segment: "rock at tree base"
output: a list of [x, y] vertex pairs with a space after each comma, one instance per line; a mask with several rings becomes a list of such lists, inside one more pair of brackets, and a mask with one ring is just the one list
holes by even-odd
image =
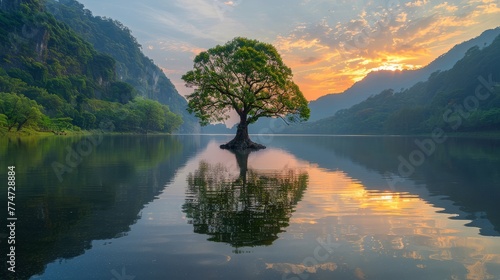
[[266, 147], [260, 144], [252, 142], [251, 140], [235, 141], [234, 139], [229, 142], [220, 146], [221, 149], [234, 150], [240, 151], [251, 150], [256, 150], [265, 149]]

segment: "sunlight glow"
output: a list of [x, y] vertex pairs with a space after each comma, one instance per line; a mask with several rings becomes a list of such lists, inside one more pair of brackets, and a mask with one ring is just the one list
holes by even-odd
[[470, 250], [469, 257], [484, 256], [473, 263], [462, 263], [468, 272], [466, 279], [493, 279], [488, 272], [487, 266], [500, 264], [500, 255], [490, 252], [495, 245], [492, 241], [481, 237], [463, 237], [456, 234], [465, 231], [476, 232], [475, 228], [463, 228], [462, 222], [450, 219], [453, 215], [443, 219], [442, 214], [437, 213], [438, 209], [431, 206], [417, 195], [405, 192], [393, 192], [378, 190], [368, 190], [366, 186], [350, 177], [344, 172], [333, 172], [311, 167], [306, 170], [310, 177], [307, 196], [298, 204], [297, 209], [290, 221], [292, 225], [288, 230], [293, 236], [294, 230], [294, 224], [301, 229], [307, 226], [321, 232], [326, 232], [331, 235], [330, 239], [341, 244], [347, 243], [360, 252], [381, 252], [392, 251], [395, 255], [400, 253], [403, 258], [418, 260], [456, 260], [459, 254], [452, 249], [463, 250]]
[[[267, 170], [279, 168], [301, 169], [308, 176], [307, 190], [297, 203], [289, 220], [289, 225], [281, 237], [285, 239], [306, 240], [306, 236], [314, 236], [340, 246], [339, 248], [352, 248], [353, 252], [384, 254], [425, 262], [432, 260], [443, 261], [454, 261], [462, 265], [467, 271], [466, 279], [492, 279], [489, 267], [500, 264], [499, 246], [490, 239], [478, 235], [478, 227], [464, 227], [463, 220], [451, 219], [454, 215], [443, 213], [442, 208], [437, 208], [429, 203], [418, 194], [411, 192], [389, 190], [375, 182], [364, 182], [352, 177], [347, 171], [325, 169], [295, 157], [283, 150], [270, 149], [251, 154], [248, 159], [248, 168], [258, 170], [263, 174]], [[211, 142], [207, 150], [191, 161], [196, 164], [201, 159], [222, 165], [237, 176], [240, 171], [232, 153], [217, 148], [217, 142]], [[316, 273], [320, 270], [324, 270], [325, 263], [318, 267], [292, 263], [267, 263], [268, 269], [288, 271], [292, 269], [298, 274], [306, 270], [310, 273]], [[187, 167], [194, 168], [190, 162]], [[421, 267], [425, 268], [424, 264], [418, 263]], [[478, 260], [473, 263], [468, 260]]]
[[370, 69], [373, 71], [387, 70], [392, 71], [412, 70], [418, 69], [420, 67], [413, 65], [402, 64], [392, 63], [384, 63], [378, 67]]

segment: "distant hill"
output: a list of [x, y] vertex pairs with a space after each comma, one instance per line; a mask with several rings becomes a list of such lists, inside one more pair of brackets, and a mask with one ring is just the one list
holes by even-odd
[[429, 133], [438, 128], [448, 132], [457, 131], [466, 132], [489, 131], [500, 131], [500, 34], [487, 46], [483, 48], [475, 46], [466, 51], [465, 56], [450, 69], [445, 71], [434, 72], [427, 81], [418, 83], [408, 89], [398, 92], [391, 90], [385, 90], [348, 109], [338, 111], [334, 116], [314, 122], [296, 126], [286, 132], [301, 133], [342, 134], [408, 134]]
[[348, 108], [364, 100], [373, 95], [377, 94], [386, 89], [392, 89], [397, 91], [408, 88], [419, 82], [427, 80], [433, 72], [451, 69], [457, 61], [464, 57], [467, 50], [475, 46], [483, 48], [491, 44], [495, 37], [500, 34], [500, 27], [498, 28], [484, 31], [480, 36], [457, 45], [446, 53], [437, 58], [427, 66], [417, 70], [391, 71], [378, 71], [369, 73], [364, 79], [356, 83], [344, 92], [340, 94], [329, 94], [310, 102], [311, 116], [309, 121], [314, 121], [334, 115], [339, 110]]
[[237, 126], [236, 125], [231, 127], [232, 128], [227, 128], [225, 124], [219, 124], [221, 123], [217, 124], [212, 124], [207, 126], [201, 127], [201, 133], [206, 134], [235, 134], [237, 130]]
[[92, 44], [96, 50], [112, 57], [116, 60], [116, 73], [119, 80], [130, 84], [137, 90], [140, 95], [149, 99], [156, 100], [163, 104], [168, 105], [172, 111], [182, 116], [184, 122], [181, 128], [181, 132], [194, 132], [199, 129], [198, 120], [186, 111], [187, 106], [187, 102], [178, 92], [174, 86], [159, 67], [149, 58], [144, 55], [141, 49], [141, 45], [137, 41], [132, 35], [130, 30], [119, 21], [103, 17], [95, 16], [79, 2], [74, 0], [47, 0], [45, 5], [48, 11], [53, 14], [55, 18], [65, 23], [84, 39]]

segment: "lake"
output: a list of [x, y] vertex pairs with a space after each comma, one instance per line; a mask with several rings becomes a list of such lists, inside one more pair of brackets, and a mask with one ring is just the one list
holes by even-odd
[[[253, 136], [253, 140], [266, 145], [267, 149], [249, 153], [235, 153], [219, 149], [219, 145], [230, 140], [232, 136], [144, 136], [97, 135], [82, 137], [56, 137], [12, 139], [0, 139], [1, 170], [0, 180], [6, 186], [7, 166], [16, 166], [15, 211], [15, 274], [8, 271], [7, 228], [1, 227], [1, 246], [2, 278], [9, 279], [110, 279], [117, 280], [174, 279], [500, 279], [500, 139], [450, 138], [442, 139], [403, 137], [333, 136]], [[1, 205], [7, 205], [6, 187], [0, 199]], [[7, 211], [2, 211], [2, 220], [6, 221]]]

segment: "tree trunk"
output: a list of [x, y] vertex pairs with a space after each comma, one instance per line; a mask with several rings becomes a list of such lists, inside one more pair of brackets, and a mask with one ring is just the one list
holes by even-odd
[[27, 121], [26, 119], [25, 121], [21, 122], [19, 122], [17, 127], [17, 131], [20, 131], [22, 127]]
[[246, 181], [247, 176], [248, 166], [248, 162], [249, 154], [253, 151], [248, 149], [246, 150], [230, 150], [230, 152], [234, 154], [236, 158], [237, 164], [240, 171], [240, 175], [238, 179], [239, 179], [243, 186], [246, 186], [247, 180]]
[[240, 122], [238, 125], [236, 135], [233, 140], [227, 143], [220, 146], [221, 149], [236, 150], [254, 150], [265, 149], [266, 147], [262, 145], [252, 142], [249, 137], [248, 130], [247, 116], [241, 113], [240, 118]]
[[248, 132], [248, 124], [246, 123], [241, 123], [241, 121], [238, 125], [236, 135], [234, 139], [234, 141], [241, 142], [248, 141], [250, 140]]

